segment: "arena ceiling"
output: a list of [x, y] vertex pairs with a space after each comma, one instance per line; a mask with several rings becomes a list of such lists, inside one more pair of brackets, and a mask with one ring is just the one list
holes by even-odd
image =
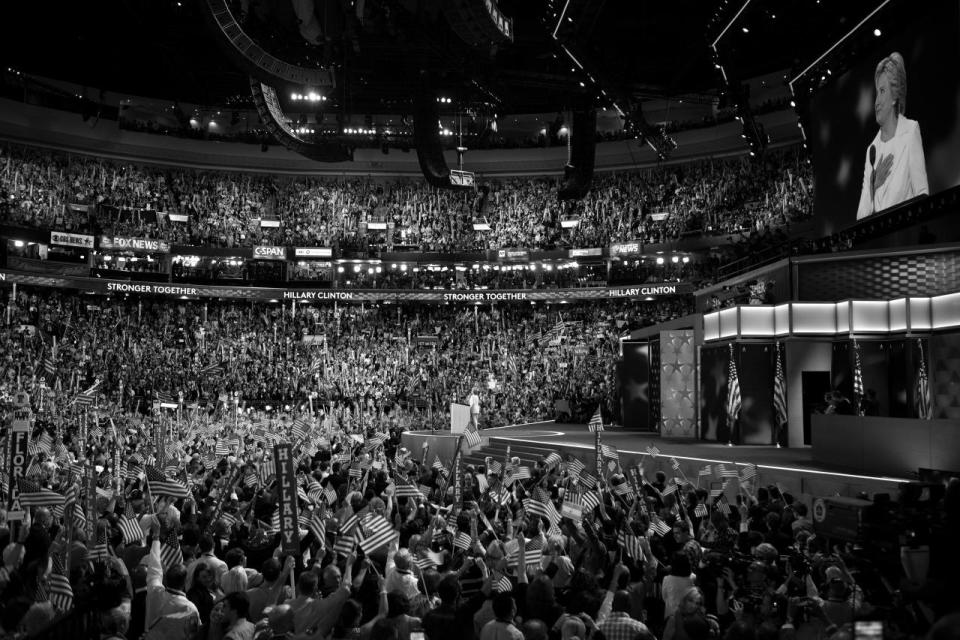
[[[338, 86], [326, 107], [354, 114], [404, 111], [411, 99], [409, 73], [412, 68], [432, 69], [439, 88], [463, 103], [486, 103], [502, 113], [552, 112], [576, 104], [587, 91], [623, 101], [665, 97], [710, 100], [719, 93], [721, 80], [708, 46], [744, 5], [741, 1], [665, 0], [498, 0], [502, 11], [514, 19], [514, 43], [480, 51], [466, 46], [448, 26], [440, 10], [443, 0], [366, 0], [367, 14], [362, 24], [351, 25], [348, 0], [316, 0], [316, 12], [327, 38], [322, 45], [308, 45], [298, 33], [290, 0], [243, 0], [251, 14], [250, 31], [264, 47], [289, 62], [310, 66], [335, 65]], [[248, 79], [225, 55], [202, 16], [202, 0], [110, 0], [86, 3], [15, 2], [4, 8], [2, 44], [5, 64], [29, 73], [129, 94], [207, 105], [239, 106], [249, 100]], [[804, 65], [869, 13], [881, 1], [752, 0], [718, 45], [726, 69], [741, 78]], [[557, 43], [563, 43], [582, 60], [587, 72], [577, 70]], [[551, 35], [565, 6], [564, 20], [554, 41]], [[599, 84], [579, 86], [589, 74]]]

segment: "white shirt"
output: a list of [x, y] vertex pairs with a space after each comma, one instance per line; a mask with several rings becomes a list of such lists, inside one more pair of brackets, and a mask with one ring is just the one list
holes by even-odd
[[[883, 142], [879, 131], [866, 151], [862, 189], [857, 214], [857, 221], [917, 196], [929, 194], [929, 190], [919, 123], [900, 114], [894, 135], [890, 140]], [[881, 160], [890, 155], [893, 157], [893, 163], [889, 174], [883, 184], [878, 187], [874, 199], [871, 198], [871, 177], [875, 166], [879, 166]], [[870, 145], [876, 148], [875, 164], [871, 167], [870, 158]]]
[[470, 407], [471, 414], [480, 414], [480, 400], [478, 394], [472, 393], [468, 398], [468, 403]]

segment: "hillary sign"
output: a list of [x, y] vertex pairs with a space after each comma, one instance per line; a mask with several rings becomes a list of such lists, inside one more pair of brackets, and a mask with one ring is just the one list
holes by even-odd
[[296, 473], [295, 463], [291, 444], [279, 444], [274, 446], [274, 459], [279, 490], [279, 497], [281, 545], [283, 553], [298, 556], [300, 552]]

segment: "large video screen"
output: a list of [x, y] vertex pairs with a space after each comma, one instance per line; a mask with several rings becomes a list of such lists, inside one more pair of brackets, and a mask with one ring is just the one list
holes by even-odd
[[[833, 234], [861, 220], [879, 215], [904, 202], [932, 194], [960, 184], [960, 3], [956, 0], [937, 0], [910, 5], [915, 14], [905, 17], [897, 31], [882, 30], [869, 51], [858, 52], [856, 64], [834, 80], [829, 75], [816, 91], [810, 106], [811, 122], [807, 133], [812, 147], [815, 178], [815, 212], [825, 235]], [[869, 22], [861, 27], [876, 35]]]

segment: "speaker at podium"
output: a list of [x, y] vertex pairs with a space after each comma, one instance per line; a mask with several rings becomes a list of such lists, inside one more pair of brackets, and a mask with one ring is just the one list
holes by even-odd
[[458, 403], [450, 403], [450, 423], [451, 433], [458, 434], [463, 433], [470, 421], [470, 406]]

